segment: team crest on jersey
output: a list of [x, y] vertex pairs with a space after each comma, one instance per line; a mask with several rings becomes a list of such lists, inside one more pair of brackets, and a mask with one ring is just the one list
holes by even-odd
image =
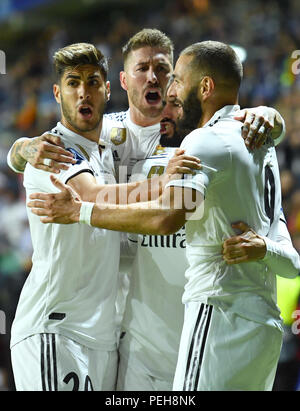
[[162, 146], [160, 144], [158, 145], [157, 146], [154, 153], [153, 152], [153, 156], [158, 155], [164, 153], [165, 153], [166, 149], [166, 148]]
[[113, 129], [112, 127], [110, 134], [110, 138], [111, 142], [115, 145], [119, 145], [124, 143], [126, 140], [126, 128], [122, 128], [114, 127]]
[[163, 174], [165, 169], [165, 166], [157, 165], [153, 165], [155, 166], [152, 166], [147, 176], [147, 178], [151, 178], [153, 176], [159, 175], [159, 176]]

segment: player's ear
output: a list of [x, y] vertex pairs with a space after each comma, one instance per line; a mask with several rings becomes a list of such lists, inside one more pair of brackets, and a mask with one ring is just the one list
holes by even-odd
[[126, 91], [128, 91], [127, 83], [126, 78], [126, 73], [125, 71], [121, 71], [120, 74], [120, 83], [122, 88]]
[[106, 101], [109, 101], [110, 99], [111, 92], [110, 87], [110, 83], [108, 80], [106, 83]]
[[53, 93], [56, 101], [59, 105], [61, 103], [60, 94], [60, 86], [58, 84], [54, 84], [53, 87]]
[[215, 85], [213, 79], [209, 76], [204, 76], [201, 80], [198, 87], [198, 98], [200, 98], [200, 101], [205, 101], [211, 95], [215, 88]]

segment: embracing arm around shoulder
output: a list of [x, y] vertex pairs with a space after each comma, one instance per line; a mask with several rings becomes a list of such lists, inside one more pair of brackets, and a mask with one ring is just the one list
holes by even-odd
[[140, 181], [133, 182], [125, 184], [99, 184], [94, 176], [90, 173], [80, 173], [69, 180], [68, 183], [79, 195], [83, 201], [103, 203], [114, 204], [129, 204], [139, 202], [144, 202], [157, 199], [162, 193], [167, 183], [175, 179], [180, 178], [182, 174], [193, 174], [195, 170], [200, 170], [201, 166], [200, 161], [197, 157], [185, 155], [183, 150], [180, 150], [170, 159], [165, 172], [162, 176], [158, 176]]
[[268, 137], [270, 137], [274, 140], [274, 144], [277, 145], [284, 139], [286, 129], [284, 120], [278, 111], [272, 107], [262, 106], [251, 108], [245, 108], [236, 113], [235, 120], [243, 121], [242, 136], [244, 138], [246, 146], [251, 149], [262, 147]]
[[24, 137], [17, 140], [15, 142], [9, 151], [7, 157], [7, 164], [12, 170], [18, 173], [23, 173], [27, 162], [37, 169], [54, 173], [58, 173], [62, 170], [67, 170], [70, 163], [75, 163], [73, 156], [70, 152], [65, 149], [60, 137], [47, 133], [45, 133], [39, 137], [29, 138]]

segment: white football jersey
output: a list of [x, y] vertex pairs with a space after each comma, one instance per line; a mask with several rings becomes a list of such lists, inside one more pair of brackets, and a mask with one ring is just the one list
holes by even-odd
[[[117, 290], [117, 276], [119, 265], [119, 233], [92, 227], [85, 224], [74, 224], [66, 225], [41, 223], [40, 218], [28, 210], [28, 215], [34, 252], [32, 258], [33, 266], [22, 290], [11, 332], [11, 346], [28, 336], [38, 333], [59, 333], [90, 348], [106, 350], [116, 349], [116, 317], [115, 302]], [[61, 171], [57, 178], [64, 183], [80, 172], [91, 172], [101, 184], [115, 182], [112, 155], [110, 148], [103, 148], [100, 155], [98, 144], [74, 133], [58, 123], [51, 133], [59, 135], [67, 148], [73, 153], [77, 161], [76, 165], [71, 165], [67, 171]], [[50, 173], [33, 168], [28, 162], [24, 175], [24, 184], [28, 202], [30, 194], [36, 192], [58, 192], [50, 180]]]
[[[160, 123], [146, 127], [140, 126], [132, 122], [130, 118], [130, 108], [126, 111], [107, 114], [103, 115], [102, 129], [100, 139], [110, 144], [112, 149], [116, 174], [117, 183], [127, 183], [131, 175], [132, 169], [137, 162], [153, 155], [159, 145], [160, 137]], [[131, 269], [131, 258], [128, 259], [128, 245], [126, 233], [121, 233], [121, 256], [120, 260], [119, 289], [117, 300], [118, 324], [122, 321], [125, 300], [127, 295], [129, 282], [128, 273]]]
[[155, 151], [160, 139], [160, 123], [151, 126], [143, 127], [132, 122], [130, 118], [130, 110], [126, 111], [117, 113], [105, 114], [103, 118], [102, 130], [100, 139], [111, 144], [112, 148], [118, 183], [126, 183], [131, 175], [132, 167], [140, 160], [142, 160], [152, 155]]
[[[175, 234], [163, 236], [149, 235], [129, 235], [129, 241], [136, 242], [137, 249], [130, 274], [130, 284], [122, 327], [131, 346], [131, 351], [134, 351], [134, 340], [138, 341], [138, 349], [135, 353], [135, 357], [139, 359], [148, 375], [171, 382], [175, 372], [181, 331], [183, 323], [184, 309], [182, 302], [182, 296], [186, 280], [184, 275], [187, 268], [185, 234], [184, 226]], [[163, 174], [169, 160], [173, 155], [176, 148], [161, 148], [160, 153], [152, 156], [144, 161], [140, 161], [133, 167], [130, 181], [137, 181]]]
[[273, 141], [269, 141], [261, 149], [252, 151], [247, 149], [241, 136], [241, 123], [233, 119], [235, 113], [239, 106], [227, 106], [216, 112], [203, 128], [195, 130], [183, 140], [181, 147], [185, 149], [187, 154], [199, 157], [210, 169], [204, 168], [194, 176], [171, 182], [167, 185], [190, 187], [200, 191], [205, 196], [203, 215], [201, 219], [188, 221], [186, 225], [188, 269], [186, 273], [187, 281], [182, 302], [196, 301], [217, 305], [223, 309], [231, 310], [253, 321], [280, 326], [279, 310], [276, 304], [276, 277], [264, 260], [228, 266], [222, 258], [222, 241], [236, 234], [230, 225], [235, 221], [244, 221], [260, 235], [276, 240], [277, 233], [272, 231], [271, 225], [274, 220], [279, 220], [281, 213], [281, 189], [278, 165]]

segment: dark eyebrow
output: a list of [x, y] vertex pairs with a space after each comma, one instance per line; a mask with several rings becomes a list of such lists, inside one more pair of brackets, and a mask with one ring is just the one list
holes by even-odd
[[[143, 61], [138, 63], [137, 62], [135, 66], [144, 65], [150, 64], [150, 63], [149, 59], [148, 61]], [[158, 60], [157, 65], [161, 65], [167, 67], [169, 67], [169, 64], [163, 61], [159, 61]]]
[[[66, 79], [80, 79], [81, 77], [79, 75], [69, 74], [66, 77]], [[89, 78], [87, 79], [100, 78], [100, 74], [96, 73], [98, 74], [93, 74], [87, 77]]]
[[66, 77], [66, 79], [72, 78], [73, 79], [80, 79], [80, 76], [77, 76], [72, 74], [68, 74]]
[[91, 75], [87, 78], [91, 79], [89, 78], [100, 78], [101, 77], [99, 73]]

